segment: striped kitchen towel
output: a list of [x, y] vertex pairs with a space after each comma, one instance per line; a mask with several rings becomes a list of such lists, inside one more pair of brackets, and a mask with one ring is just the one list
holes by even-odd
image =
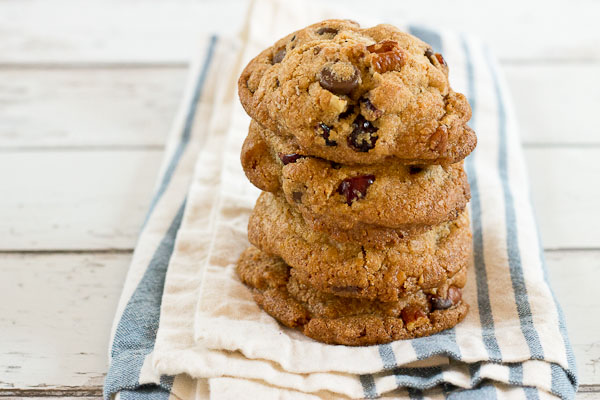
[[[479, 135], [478, 149], [465, 161], [472, 191], [471, 210], [475, 256], [463, 297], [472, 305], [468, 317], [455, 328], [429, 337], [359, 348], [320, 344], [280, 325], [256, 306], [246, 288], [235, 278], [234, 263], [247, 244], [246, 223], [258, 192], [246, 179], [239, 163], [239, 151], [249, 123], [236, 98], [236, 78], [249, 58], [285, 33], [321, 19], [341, 16], [314, 3], [257, 0], [248, 16], [249, 23], [238, 41], [209, 37], [202, 49], [200, 60], [192, 67], [188, 91], [173, 130], [155, 196], [136, 249], [115, 320], [110, 351], [111, 365], [105, 383], [105, 396], [200, 399], [277, 398], [303, 399], [324, 398], [550, 398], [574, 398], [578, 379], [562, 313], [549, 285], [529, 197], [524, 164], [513, 110], [496, 62], [485, 47], [470, 37], [450, 32], [441, 32], [385, 18], [376, 22], [388, 22], [404, 28], [431, 44], [449, 63], [453, 88], [466, 94], [474, 111], [471, 125]], [[373, 22], [344, 13], [367, 26]]]

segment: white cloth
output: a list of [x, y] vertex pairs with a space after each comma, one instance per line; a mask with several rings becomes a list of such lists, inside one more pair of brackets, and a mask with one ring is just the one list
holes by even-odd
[[[471, 398], [542, 398], [558, 396], [571, 399], [576, 389], [576, 373], [562, 314], [548, 283], [528, 193], [528, 186], [514, 113], [496, 63], [485, 47], [474, 39], [451, 32], [438, 32], [384, 18], [422, 37], [442, 53], [450, 66], [450, 80], [454, 89], [467, 95], [474, 111], [471, 125], [478, 134], [478, 148], [465, 162], [472, 189], [471, 213], [474, 237], [474, 267], [470, 269], [463, 297], [472, 307], [465, 320], [452, 329], [430, 337], [366, 347], [333, 346], [319, 343], [279, 324], [255, 304], [248, 289], [236, 277], [234, 267], [241, 252], [248, 246], [246, 225], [259, 191], [248, 182], [239, 163], [240, 150], [250, 122], [238, 102], [236, 81], [244, 65], [263, 48], [285, 34], [313, 22], [339, 16], [312, 3], [257, 0], [249, 15], [249, 23], [238, 41], [216, 40], [210, 66], [205, 68], [210, 88], [203, 92], [191, 133], [201, 144], [182, 219], [168, 268], [160, 312], [160, 320], [152, 353], [145, 357], [139, 375], [139, 384], [164, 383], [165, 376], [175, 376], [175, 381], [164, 384], [176, 398], [287, 398], [291, 399], [384, 397]], [[172, 203], [170, 212], [150, 217], [149, 223], [167, 227], [180, 205]], [[136, 287], [144, 270], [130, 273], [126, 287]], [[352, 16], [364, 26], [373, 22]], [[145, 248], [145, 242], [140, 240], [139, 249]], [[206, 57], [198, 65], [207, 65]], [[191, 173], [182, 169], [180, 176]]]

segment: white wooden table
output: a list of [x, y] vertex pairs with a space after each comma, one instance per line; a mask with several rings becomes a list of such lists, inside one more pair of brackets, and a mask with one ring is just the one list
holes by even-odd
[[[246, 0], [190, 0], [141, 2], [134, 0], [54, 0], [0, 0], [0, 397], [99, 397], [107, 365], [107, 344], [113, 315], [142, 220], [147, 209], [166, 134], [181, 95], [187, 65], [200, 31], [234, 32], [245, 14]], [[600, 124], [596, 121], [600, 110], [600, 3], [590, 0], [480, 2], [476, 0], [402, 2], [333, 0], [341, 15], [347, 7], [402, 15], [416, 21], [474, 33], [487, 40], [500, 59], [516, 103], [529, 170], [532, 191], [554, 289], [565, 310], [570, 336], [576, 353], [582, 384], [579, 399], [600, 398], [600, 239]]]

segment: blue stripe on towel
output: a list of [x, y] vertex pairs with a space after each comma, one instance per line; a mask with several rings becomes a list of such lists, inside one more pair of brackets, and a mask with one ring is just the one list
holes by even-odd
[[539, 230], [536, 225], [537, 230], [539, 251], [539, 255], [542, 265], [544, 279], [547, 284], [552, 296], [555, 307], [557, 311], [558, 317], [559, 330], [565, 347], [566, 355], [568, 366], [567, 374], [574, 392], [577, 391], [579, 384], [577, 374], [577, 368], [573, 351], [567, 332], [566, 323], [563, 311], [550, 284], [548, 276], [548, 272]]
[[[465, 160], [465, 166], [471, 188], [471, 206], [474, 264], [477, 289], [477, 298], [483, 341], [490, 360], [496, 362], [502, 362], [502, 355], [497, 341], [489, 293], [487, 272], [484, 255], [483, 232], [481, 209], [481, 203], [475, 161], [477, 150]], [[467, 81], [467, 91], [466, 96], [471, 106], [473, 115], [470, 124], [476, 132], [477, 101], [475, 83], [475, 75], [471, 51], [465, 37], [461, 38], [466, 61]]]
[[[166, 233], [155, 252], [142, 278], [128, 302], [124, 310], [115, 332], [111, 353], [112, 361], [105, 381], [104, 395], [107, 399], [113, 394], [123, 389], [135, 389], [139, 384], [139, 375], [146, 356], [153, 350], [159, 323], [160, 309], [166, 274], [169, 261], [174, 249], [176, 235], [181, 224], [186, 202], [184, 200]], [[173, 378], [161, 379], [161, 387], [167, 391], [171, 389]]]
[[359, 379], [363, 388], [364, 397], [368, 399], [373, 399], [378, 397], [376, 386], [373, 376], [374, 375], [367, 374], [363, 375], [359, 375]]
[[532, 359], [543, 360], [544, 354], [538, 333], [535, 328], [524, 277], [519, 245], [515, 205], [514, 200], [509, 183], [506, 128], [506, 112], [503, 101], [503, 95], [499, 85], [497, 72], [494, 67], [489, 52], [486, 52], [486, 60], [491, 73], [492, 74], [497, 106], [499, 143], [498, 166], [502, 187], [504, 193], [505, 209], [507, 250], [509, 269], [522, 332], [529, 348]]
[[515, 363], [508, 366], [509, 370], [509, 375], [508, 382], [512, 385], [522, 385], [523, 381], [523, 367], [522, 363]]
[[527, 400], [539, 400], [539, 396], [537, 388], [531, 387], [525, 387], [523, 388]]
[[[106, 399], [120, 390], [125, 398], [133, 398], [136, 394], [145, 398], [168, 398], [174, 377], [161, 377], [161, 383], [157, 386], [139, 386], [139, 376], [145, 357], [153, 350], [160, 316], [160, 308], [167, 266], [172, 253], [176, 235], [180, 225], [185, 205], [185, 199], [154, 255], [138, 286], [129, 301], [117, 326], [111, 351], [111, 363], [104, 385], [104, 395]], [[143, 227], [146, 223], [156, 205], [164, 193], [189, 142], [198, 103], [200, 99], [217, 40], [217, 36], [211, 36], [201, 71], [198, 77], [180, 140], [163, 175], [161, 182], [152, 200]]]
[[451, 393], [447, 396], [447, 399], [452, 400], [492, 400], [497, 398], [496, 392], [495, 388], [492, 383], [486, 383], [472, 389], [458, 390]]
[[409, 28], [409, 33], [413, 35], [427, 43], [432, 46], [432, 49], [436, 52], [442, 52], [442, 39], [439, 33], [435, 31], [426, 28], [422, 26], [411, 25]]
[[192, 127], [196, 112], [198, 102], [201, 97], [209, 67], [213, 58], [214, 50], [217, 40], [217, 36], [213, 35], [210, 39], [208, 48], [201, 71], [198, 77], [189, 107], [181, 137], [178, 144], [164, 173], [160, 184], [151, 201], [150, 206], [142, 226], [142, 230], [146, 224], [156, 205], [166, 189], [185, 150], [190, 140]]
[[398, 366], [394, 351], [390, 344], [386, 344], [380, 345], [378, 347], [380, 358], [382, 359], [383, 365], [384, 370], [389, 370], [394, 368]]

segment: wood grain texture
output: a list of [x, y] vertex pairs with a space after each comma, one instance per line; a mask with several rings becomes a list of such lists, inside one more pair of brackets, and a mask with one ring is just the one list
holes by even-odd
[[[0, 282], [0, 323], [3, 339], [0, 343], [0, 396], [24, 394], [30, 396], [48, 394], [63, 395], [83, 396], [100, 389], [107, 366], [107, 348], [114, 311], [130, 259], [130, 254], [92, 254], [2, 255], [0, 262], [3, 278]], [[600, 328], [598, 318], [590, 318], [600, 306], [600, 297], [595, 294], [596, 281], [588, 278], [600, 270], [600, 251], [552, 252], [547, 255], [549, 275], [558, 298], [567, 316], [569, 332], [577, 359], [582, 385], [593, 385], [600, 381], [600, 339], [596, 333]], [[594, 387], [587, 390], [598, 390]]]
[[[247, 0], [207, 0], [200, 2], [190, 0], [141, 2], [134, 0], [88, 0], [85, 7], [77, 7], [76, 14], [68, 11], [74, 8], [73, 0], [56, 0], [52, 2], [41, 0], [3, 0], [0, 15], [0, 63], [81, 63], [100, 62], [104, 63], [187, 62], [194, 49], [199, 32], [216, 32], [232, 35], [240, 25], [248, 4]], [[451, 2], [435, 0], [405, 2], [341, 0], [330, 0], [327, 4], [340, 11], [340, 16], [383, 15], [394, 15], [436, 27], [464, 31], [478, 36], [488, 42], [501, 59], [514, 62], [531, 61], [600, 60], [600, 32], [597, 28], [597, 17], [600, 13], [600, 3], [593, 0], [557, 0], [549, 2], [509, 0], [491, 3], [474, 0], [459, 0]]]
[[162, 156], [162, 151], [112, 151], [27, 151], [0, 153], [0, 181], [2, 185], [2, 195], [0, 199], [0, 250], [31, 250], [130, 249], [134, 246], [150, 201], [156, 176]]
[[66, 387], [99, 388], [102, 384], [107, 367], [108, 343], [113, 316], [130, 260], [131, 254], [91, 254], [28, 255], [5, 254], [0, 257], [0, 268], [2, 275], [0, 282], [0, 325], [2, 329], [2, 339], [0, 343], [0, 388], [6, 390], [25, 389], [45, 391]]
[[0, 149], [55, 147], [151, 146], [158, 147], [163, 145], [181, 97], [186, 74], [186, 68], [145, 68], [129, 69], [125, 68], [109, 69], [87, 68], [83, 69], [52, 69], [48, 70], [28, 69], [0, 69]]
[[593, 117], [600, 108], [600, 91], [591, 88], [600, 88], [600, 63], [572, 63], [566, 64], [547, 63], [531, 65], [504, 65], [503, 71], [507, 79], [514, 103], [524, 145], [600, 145], [600, 126], [593, 121]]
[[[125, 68], [41, 69], [4, 69], [0, 71], [0, 150], [56, 148], [161, 148], [180, 99], [186, 73], [186, 67], [174, 68]], [[504, 69], [509, 83], [522, 133], [522, 139], [526, 146], [600, 145], [600, 130], [589, 118], [600, 106], [600, 91], [589, 90], [589, 86], [600, 87], [600, 65], [573, 64], [565, 65], [552, 64], [547, 66], [509, 66]], [[549, 90], [547, 82], [552, 82], [552, 96], [541, 95]]]
[[600, 298], [597, 294], [598, 279], [594, 279], [600, 270], [600, 251], [558, 251], [556, 252], [547, 252], [546, 257], [549, 278], [556, 296], [566, 316], [567, 327], [576, 358], [581, 384], [586, 385], [598, 384], [600, 380], [600, 331], [600, 320], [596, 316], [600, 307]]
[[[72, 0], [3, 0], [0, 4], [0, 177], [2, 185], [0, 204], [0, 398], [96, 398], [101, 395], [110, 327], [133, 247], [151, 195], [167, 131], [180, 98], [186, 67], [202, 31], [233, 35], [244, 16], [248, 0], [157, 0], [149, 3], [136, 0], [88, 0], [83, 8]], [[594, 317], [600, 307], [600, 297], [595, 295], [600, 269], [600, 215], [597, 210], [600, 145], [600, 131], [594, 120], [600, 105], [600, 58], [599, 1], [581, 0], [480, 2], [475, 0], [405, 2], [342, 0], [329, 0], [329, 5], [340, 10], [340, 15], [400, 15], [418, 23], [468, 32], [488, 42], [501, 61], [513, 96], [524, 140], [534, 203], [546, 249], [580, 249], [547, 252], [549, 272], [555, 292], [564, 309], [583, 385], [577, 399], [600, 399], [600, 326]]]
[[[91, 249], [129, 249], [133, 247], [150, 199], [162, 152], [156, 150], [62, 151], [25, 151], [4, 153], [0, 158], [0, 180], [4, 183], [3, 194], [0, 198], [0, 250]], [[533, 200], [545, 248], [600, 248], [600, 233], [596, 228], [600, 223], [600, 215], [597, 211], [598, 185], [589, 184], [600, 174], [600, 165], [596, 161], [600, 156], [600, 147], [583, 149], [561, 148], [530, 148], [525, 150], [529, 171]], [[19, 179], [15, 179], [15, 171], [19, 172]]]
[[597, 182], [600, 175], [600, 147], [583, 147], [575, 148], [560, 147], [556, 148], [526, 148], [525, 152], [534, 207], [541, 233], [545, 249], [568, 248], [600, 248], [600, 212], [598, 212], [598, 200], [600, 196], [600, 186]]

